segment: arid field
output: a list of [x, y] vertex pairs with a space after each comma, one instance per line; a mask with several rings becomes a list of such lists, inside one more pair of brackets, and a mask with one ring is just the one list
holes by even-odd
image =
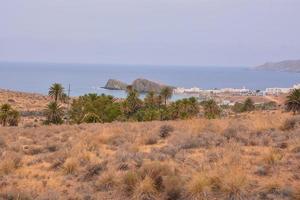
[[[291, 115], [279, 112], [254, 113], [242, 115], [231, 118], [212, 120], [199, 119], [183, 121], [138, 123], [121, 123], [82, 125], [43, 126], [32, 128], [13, 127], [0, 129], [0, 149], [1, 153], [0, 176], [0, 195], [2, 199], [176, 199], [299, 199], [300, 167], [300, 127], [291, 125]], [[295, 118], [298, 124], [300, 118]]]
[[59, 199], [110, 200], [160, 200], [249, 199], [300, 199], [300, 117], [284, 111], [280, 109], [272, 111], [255, 111], [246, 113], [230, 115], [217, 119], [209, 120], [201, 117], [189, 120], [142, 122], [122, 122], [70, 125], [42, 125], [39, 120], [40, 116], [34, 112], [40, 112], [47, 103], [48, 97], [32, 94], [1, 91], [1, 103], [10, 102], [14, 108], [24, 111], [33, 111], [32, 116], [23, 116], [18, 127], [0, 127], [0, 199], [13, 199], [21, 200], [25, 199], [54, 200]]

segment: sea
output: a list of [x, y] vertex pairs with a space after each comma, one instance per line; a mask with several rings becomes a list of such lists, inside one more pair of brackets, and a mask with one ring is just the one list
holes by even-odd
[[[24, 63], [0, 62], [0, 88], [20, 91], [47, 94], [49, 88], [52, 83], [62, 83], [67, 91], [70, 84], [70, 96], [77, 96], [89, 93], [108, 94], [121, 98], [125, 97], [126, 93], [122, 91], [108, 90], [102, 88], [110, 78], [120, 80], [129, 83], [138, 78], [143, 78], [173, 86], [186, 88], [197, 87], [205, 89], [224, 88], [240, 88], [244, 87], [256, 90], [263, 90], [269, 87], [290, 87], [300, 82], [300, 73], [295, 73], [257, 70], [253, 68], [244, 66], [239, 67], [221, 66], [172, 66], [128, 65], [92, 64], [70, 64], [48, 63]], [[175, 96], [176, 99], [186, 97], [183, 95]]]

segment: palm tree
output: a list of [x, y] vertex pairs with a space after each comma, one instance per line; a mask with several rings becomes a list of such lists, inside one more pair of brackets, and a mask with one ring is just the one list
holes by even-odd
[[123, 110], [127, 116], [128, 117], [135, 113], [142, 105], [142, 101], [139, 98], [139, 94], [132, 86], [128, 86], [127, 89], [127, 97], [125, 101], [123, 103]]
[[165, 107], [167, 104], [167, 100], [171, 98], [173, 93], [172, 88], [168, 87], [164, 87], [163, 89], [162, 87], [160, 94], [163, 98], [164, 99]]
[[62, 116], [63, 118], [64, 113], [63, 108], [58, 105], [57, 102], [50, 102], [47, 106], [44, 112], [47, 119], [46, 122], [48, 124], [52, 124], [50, 123], [57, 124], [61, 124], [63, 121]]
[[0, 121], [2, 125], [2, 126], [6, 126], [7, 125], [8, 117], [9, 119], [9, 114], [12, 108], [11, 107], [9, 104], [3, 104], [0, 109]]
[[20, 118], [20, 114], [17, 110], [13, 110], [13, 108], [9, 113], [7, 121], [10, 127], [11, 126], [18, 126], [18, 125]]
[[299, 114], [300, 110], [300, 89], [294, 89], [287, 97], [287, 99], [285, 103], [287, 111], [292, 111], [294, 115], [298, 112]]
[[219, 116], [220, 116], [221, 111], [219, 107], [215, 101], [213, 100], [209, 100], [205, 102], [204, 103], [204, 114], [206, 118], [210, 119], [214, 119]]
[[49, 96], [53, 98], [55, 102], [58, 102], [58, 100], [64, 100], [65, 96], [66, 96], [64, 92], [64, 88], [61, 84], [57, 83], [54, 83], [49, 89]]
[[1, 122], [2, 126], [6, 126], [8, 124], [10, 126], [17, 126], [20, 118], [20, 113], [12, 108], [9, 104], [3, 104], [0, 109], [0, 124]]
[[155, 93], [156, 92], [151, 91], [149, 92], [148, 92], [144, 99], [144, 100], [146, 107], [151, 108], [152, 108], [156, 107], [157, 103], [157, 97]]

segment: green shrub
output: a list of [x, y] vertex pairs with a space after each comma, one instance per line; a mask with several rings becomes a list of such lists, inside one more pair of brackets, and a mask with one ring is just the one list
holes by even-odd
[[20, 119], [20, 113], [16, 110], [13, 109], [10, 104], [3, 104], [0, 108], [0, 122], [2, 125], [3, 126], [9, 125], [10, 126], [17, 126]]
[[206, 118], [210, 119], [214, 119], [218, 117], [220, 117], [221, 111], [220, 107], [217, 104], [214, 100], [209, 100], [204, 102], [203, 101], [204, 110], [204, 114]]

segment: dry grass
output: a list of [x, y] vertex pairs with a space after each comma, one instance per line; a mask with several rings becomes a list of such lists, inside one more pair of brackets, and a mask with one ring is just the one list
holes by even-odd
[[300, 177], [299, 166], [300, 129], [297, 125], [292, 129], [286, 130], [281, 129], [286, 120], [292, 117], [287, 113], [282, 113], [278, 111], [270, 112], [253, 112], [215, 120], [197, 119], [182, 121], [152, 122], [137, 123], [133, 122], [124, 123], [68, 125], [31, 127], [10, 127], [0, 128], [0, 200], [10, 197], [16, 199], [18, 194], [30, 199], [140, 199], [165, 199], [170, 200], [201, 199], [296, 199], [300, 196], [298, 190]]

